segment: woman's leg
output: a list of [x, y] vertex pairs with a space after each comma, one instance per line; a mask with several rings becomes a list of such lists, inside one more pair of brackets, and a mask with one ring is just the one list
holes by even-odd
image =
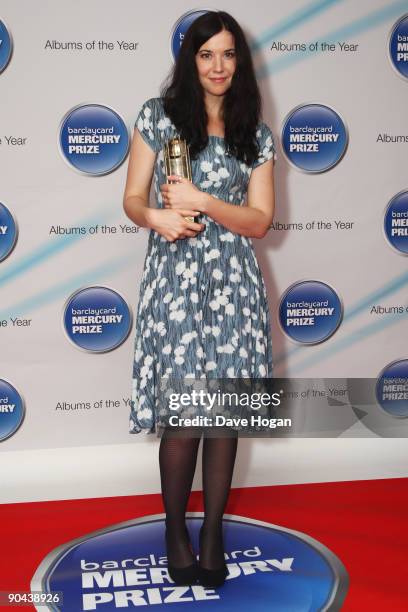
[[159, 450], [159, 459], [162, 495], [166, 516], [166, 526], [168, 546], [167, 555], [169, 564], [177, 568], [189, 566], [194, 562], [194, 557], [190, 550], [188, 533], [185, 522], [185, 514], [194, 476], [201, 433], [198, 433], [196, 428], [179, 427], [181, 428], [170, 427], [165, 429], [161, 438]]
[[228, 429], [228, 435], [220, 438], [221, 428], [217, 428], [217, 437], [204, 435], [202, 459], [204, 503], [205, 515], [202, 530], [202, 535], [200, 553], [200, 565], [207, 569], [220, 569], [225, 563], [222, 533], [222, 519], [230, 489], [237, 450], [238, 438], [236, 430]]

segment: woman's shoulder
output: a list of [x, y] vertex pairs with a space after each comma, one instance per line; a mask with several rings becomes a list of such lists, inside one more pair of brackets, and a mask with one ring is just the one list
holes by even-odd
[[268, 160], [273, 158], [274, 161], [276, 161], [276, 150], [273, 133], [271, 129], [268, 124], [263, 121], [259, 121], [256, 130], [256, 137], [258, 148], [259, 153], [258, 158], [254, 163], [254, 168]]
[[164, 111], [163, 98], [159, 97], [151, 97], [145, 101], [143, 105], [139, 114], [150, 119], [159, 130], [163, 130], [170, 127], [174, 127], [172, 123]]
[[162, 97], [153, 97], [148, 99], [143, 103], [136, 120], [135, 125], [148, 143], [156, 152], [161, 149], [164, 141], [171, 137], [175, 128], [168, 117], [164, 113]]
[[141, 107], [142, 111], [147, 111], [147, 113], [145, 112], [145, 115], [149, 116], [154, 114], [155, 116], [163, 111], [163, 105], [162, 98], [158, 97], [151, 97], [144, 101]]
[[273, 140], [273, 136], [272, 131], [268, 124], [261, 120], [261, 121], [258, 122], [256, 130], [256, 137], [258, 141], [262, 140], [264, 138], [271, 137]]

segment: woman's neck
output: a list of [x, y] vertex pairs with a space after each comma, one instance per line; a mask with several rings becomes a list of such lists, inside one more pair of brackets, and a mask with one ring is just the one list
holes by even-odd
[[223, 96], [209, 96], [207, 95], [205, 99], [205, 105], [208, 119], [207, 124], [207, 133], [211, 135], [217, 136], [224, 137], [224, 133], [225, 129], [223, 115]]
[[223, 123], [223, 108], [224, 96], [214, 96], [207, 93], [204, 98], [204, 102], [208, 118], [210, 122], [215, 123]]

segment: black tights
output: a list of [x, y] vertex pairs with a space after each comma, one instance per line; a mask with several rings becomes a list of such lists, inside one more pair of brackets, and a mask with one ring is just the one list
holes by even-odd
[[[166, 435], [169, 430], [165, 430], [161, 438], [159, 450], [159, 459], [162, 494], [166, 517], [166, 526], [168, 537], [168, 563], [176, 567], [184, 567], [191, 564], [194, 558], [189, 546], [188, 533], [185, 522], [185, 514], [195, 471], [199, 444], [201, 437], [196, 428], [189, 429], [184, 427], [177, 430], [181, 435], [174, 434], [176, 428], [172, 427], [170, 435]], [[204, 516], [202, 540], [202, 547], [200, 551], [200, 564], [207, 569], [218, 569], [224, 564], [224, 554], [222, 536], [222, 518], [227, 501], [231, 484], [236, 455], [238, 439], [235, 431], [229, 430], [225, 437], [219, 437], [221, 428], [217, 428], [217, 437], [206, 435], [204, 430], [202, 456], [202, 470], [204, 501]]]

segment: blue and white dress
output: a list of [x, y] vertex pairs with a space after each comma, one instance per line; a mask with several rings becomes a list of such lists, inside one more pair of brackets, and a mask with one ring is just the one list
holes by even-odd
[[[130, 433], [155, 433], [159, 418], [158, 385], [161, 377], [188, 378], [272, 378], [272, 346], [270, 330], [270, 316], [264, 280], [256, 256], [251, 239], [231, 231], [202, 213], [199, 218], [207, 227], [195, 236], [170, 242], [150, 228], [137, 309], [130, 419]], [[207, 146], [195, 160], [191, 160], [193, 182], [199, 189], [238, 207], [244, 202], [251, 173], [257, 166], [276, 156], [273, 134], [265, 123], [260, 122], [256, 134], [259, 150], [258, 158], [251, 167], [227, 154], [223, 137], [211, 135]], [[163, 144], [177, 134], [176, 129], [164, 112], [161, 98], [151, 98], [144, 103], [138, 115], [135, 125], [145, 141], [157, 153], [154, 172], [154, 187], [158, 209], [164, 207], [160, 187], [166, 180], [163, 153]]]

